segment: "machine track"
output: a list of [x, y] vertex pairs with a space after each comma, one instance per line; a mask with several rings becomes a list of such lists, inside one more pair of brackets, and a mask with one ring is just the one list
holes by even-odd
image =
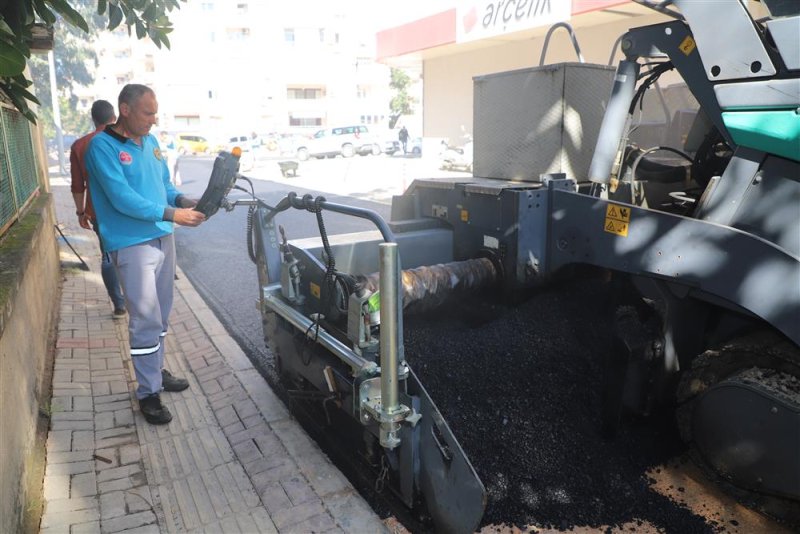
[[[708, 441], [707, 436], [697, 436], [698, 408], [708, 390], [721, 387], [745, 388], [773, 401], [772, 413], [779, 411], [800, 414], [800, 349], [778, 335], [770, 332], [760, 332], [727, 343], [717, 349], [708, 350], [695, 359], [691, 370], [684, 374], [678, 388], [678, 402], [677, 419], [680, 432], [686, 443], [690, 445], [690, 455], [712, 480], [740, 502], [767, 515], [792, 528], [800, 528], [800, 500], [753, 490], [740, 478], [726, 471], [720, 462], [715, 465], [708, 461], [708, 451], [704, 451], [700, 442]], [[730, 413], [730, 419], [735, 420], [738, 414]]]

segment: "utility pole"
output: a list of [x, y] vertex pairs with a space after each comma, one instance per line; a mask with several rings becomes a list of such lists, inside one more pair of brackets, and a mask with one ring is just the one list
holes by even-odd
[[49, 73], [54, 124], [55, 126], [58, 154], [59, 170], [59, 174], [63, 175], [67, 174], [64, 155], [64, 150], [63, 135], [61, 125], [60, 109], [56, 81], [54, 58], [54, 53], [51, 49], [48, 54]]

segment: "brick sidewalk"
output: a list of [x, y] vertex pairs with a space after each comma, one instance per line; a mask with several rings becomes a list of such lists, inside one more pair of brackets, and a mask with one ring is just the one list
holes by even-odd
[[[70, 242], [92, 269], [89, 273], [70, 266], [62, 269], [63, 287], [57, 336], [47, 460], [43, 491], [44, 506], [41, 533], [126, 532], [368, 532], [387, 531], [383, 523], [292, 417], [180, 271], [166, 345], [166, 367], [189, 380], [192, 387], [180, 393], [162, 393], [162, 398], [175, 417], [168, 426], [152, 426], [143, 421], [134, 395], [135, 381], [127, 341], [127, 321], [112, 320], [112, 307], [100, 277], [99, 250], [94, 234], [78, 228], [67, 182], [57, 177], [51, 180], [58, 217]], [[72, 265], [77, 259], [61, 241], [62, 262]]]

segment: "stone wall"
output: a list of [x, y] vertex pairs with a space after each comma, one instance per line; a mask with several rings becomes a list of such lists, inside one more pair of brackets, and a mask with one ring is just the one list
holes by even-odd
[[42, 470], [42, 443], [36, 444], [37, 426], [40, 422], [40, 411], [46, 415], [49, 411], [48, 404], [51, 367], [52, 330], [58, 315], [60, 263], [54, 228], [55, 219], [52, 196], [45, 192], [35, 200], [25, 216], [11, 227], [0, 240], [0, 532], [16, 532], [23, 530], [26, 513], [39, 506]]

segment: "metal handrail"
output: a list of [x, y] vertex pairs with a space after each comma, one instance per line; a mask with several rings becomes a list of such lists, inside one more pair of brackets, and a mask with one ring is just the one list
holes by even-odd
[[540, 57], [539, 66], [543, 66], [550, 38], [553, 32], [560, 27], [566, 29], [569, 35], [579, 60], [579, 62], [584, 63], [585, 61], [577, 41], [574, 30], [571, 25], [565, 22], [558, 22], [550, 27], [545, 37], [545, 40]]

